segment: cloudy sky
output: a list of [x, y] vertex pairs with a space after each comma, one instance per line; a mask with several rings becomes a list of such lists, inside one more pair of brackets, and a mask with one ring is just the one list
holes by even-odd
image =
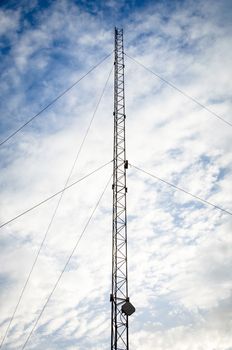
[[[8, 0], [0, 2], [0, 91], [0, 128], [2, 141], [114, 50], [114, 25], [124, 28], [125, 52], [202, 103], [231, 124], [232, 67], [232, 4], [231, 0], [159, 1], [71, 1]], [[57, 209], [59, 196], [2, 228], [0, 234], [0, 332], [3, 349], [91, 350], [110, 349], [111, 235], [112, 191], [109, 185], [54, 293], [50, 299], [38, 323], [34, 325], [66, 262], [85, 226], [112, 173], [112, 162], [65, 192]], [[132, 350], [231, 350], [232, 304], [232, 257], [231, 216], [198, 201], [130, 167], [128, 173], [129, 290], [136, 312], [130, 319], [130, 342]], [[112, 160], [113, 112], [113, 56], [111, 55], [60, 99], [0, 147], [0, 178], [1, 206], [0, 219], [3, 223], [63, 188], [69, 177], [69, 184]], [[231, 126], [188, 99], [127, 57], [125, 57], [126, 71], [127, 155], [129, 162], [227, 210], [232, 211], [231, 197]], [[9, 324], [24, 285], [45, 235], [43, 246], [10, 326]], [[109, 76], [103, 96], [95, 114], [95, 110]], [[87, 136], [75, 163], [76, 157], [87, 131]]]

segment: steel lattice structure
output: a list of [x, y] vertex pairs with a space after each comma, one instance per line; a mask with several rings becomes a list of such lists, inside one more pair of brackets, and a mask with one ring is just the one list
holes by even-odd
[[126, 185], [126, 171], [128, 167], [128, 162], [126, 158], [125, 121], [125, 100], [124, 77], [124, 63], [123, 40], [123, 29], [115, 28], [115, 44], [114, 97], [114, 150], [113, 173], [113, 183], [112, 187], [113, 191], [112, 246], [112, 281], [111, 308], [111, 350], [129, 350], [128, 323], [128, 316], [132, 314], [135, 310], [129, 301], [128, 292], [128, 279], [127, 256], [127, 222], [126, 199], [127, 188]]

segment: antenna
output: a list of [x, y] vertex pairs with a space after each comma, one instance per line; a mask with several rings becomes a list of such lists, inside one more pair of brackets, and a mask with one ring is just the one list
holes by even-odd
[[126, 159], [126, 152], [125, 121], [126, 117], [125, 112], [124, 66], [123, 35], [123, 29], [115, 28], [115, 51], [114, 74], [114, 134], [113, 167], [113, 206], [112, 229], [112, 292], [110, 296], [111, 306], [111, 350], [129, 350], [128, 318], [135, 310], [134, 306], [130, 303], [128, 293], [128, 278], [127, 255], [127, 221], [126, 198], [127, 189], [126, 184], [126, 171], [128, 168], [128, 162]]

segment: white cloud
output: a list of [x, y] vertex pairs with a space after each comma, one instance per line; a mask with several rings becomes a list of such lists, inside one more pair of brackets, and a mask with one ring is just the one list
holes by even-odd
[[[9, 36], [16, 30], [19, 24], [19, 19], [20, 13], [18, 10], [16, 11], [7, 10], [5, 11], [1, 9], [0, 12], [0, 35], [4, 35]], [[15, 18], [14, 19], [14, 20], [11, 19]]]

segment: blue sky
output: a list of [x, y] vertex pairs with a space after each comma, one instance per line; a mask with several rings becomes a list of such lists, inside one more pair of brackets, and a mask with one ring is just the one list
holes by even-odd
[[[92, 2], [64, 0], [60, 1], [33, 1], [2, 1], [0, 6], [0, 63], [1, 81], [0, 122], [1, 140], [30, 118], [114, 49], [114, 25], [122, 25], [124, 29], [125, 52], [168, 80], [231, 123], [231, 66], [232, 54], [231, 1], [122, 1]], [[137, 311], [130, 319], [130, 349], [185, 350], [232, 350], [231, 329], [231, 217], [203, 204], [129, 167], [128, 174], [129, 287], [131, 300]], [[231, 211], [231, 128], [126, 57], [125, 64], [127, 131], [127, 155], [130, 162], [209, 201]], [[108, 76], [113, 66], [113, 55], [69, 92], [0, 148], [1, 173], [0, 177], [1, 205], [0, 219], [2, 223], [62, 188], [65, 183]], [[46, 308], [26, 347], [37, 350], [108, 349], [110, 342], [111, 220], [112, 195], [110, 185], [93, 219], [57, 289]], [[8, 350], [21, 349], [43, 305], [67, 259], [112, 171], [111, 164], [66, 192], [51, 226], [32, 275], [2, 348]], [[8, 323], [57, 204], [58, 197], [1, 229], [0, 238], [0, 336], [4, 336]], [[110, 79], [69, 182], [74, 181], [112, 159], [113, 112], [113, 74]]]

